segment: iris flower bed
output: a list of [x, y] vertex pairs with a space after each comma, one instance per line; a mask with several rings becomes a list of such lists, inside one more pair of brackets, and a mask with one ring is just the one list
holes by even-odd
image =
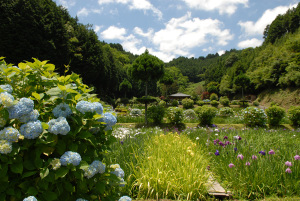
[[[120, 141], [112, 145], [112, 151], [106, 159], [109, 164], [118, 161], [122, 161], [120, 164], [124, 169], [126, 175], [124, 179], [127, 183], [122, 192], [134, 198], [169, 199], [209, 199], [205, 186], [206, 176], [212, 174], [221, 184], [224, 188], [231, 191], [234, 198], [253, 200], [273, 196], [281, 198], [288, 197], [300, 197], [300, 157], [300, 130], [270, 130], [262, 128], [236, 130], [231, 128], [188, 128], [181, 132], [169, 134], [169, 132], [159, 128], [145, 129], [139, 129], [136, 133], [134, 129], [127, 129], [127, 135], [118, 135]], [[203, 181], [198, 187], [190, 178]], [[190, 182], [178, 182], [184, 177]], [[187, 160], [179, 160], [182, 156]], [[182, 189], [190, 189], [185, 191]]]
[[223, 186], [232, 191], [234, 196], [249, 199], [261, 198], [273, 195], [280, 197], [291, 196], [300, 196], [300, 163], [299, 159], [300, 151], [300, 130], [296, 130], [292, 131], [283, 129], [278, 130], [256, 129], [245, 129], [241, 130], [227, 129], [221, 129], [216, 128], [212, 129], [202, 129], [186, 130], [184, 133], [188, 135], [191, 139], [195, 139], [199, 145], [205, 144], [210, 160], [210, 169], [218, 178], [219, 182], [222, 182]]

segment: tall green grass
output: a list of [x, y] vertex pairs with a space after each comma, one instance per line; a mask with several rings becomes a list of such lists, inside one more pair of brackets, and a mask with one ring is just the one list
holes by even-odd
[[127, 186], [123, 190], [136, 199], [166, 199], [187, 200], [204, 199], [207, 195], [207, 181], [210, 174], [206, 169], [208, 161], [203, 152], [199, 147], [186, 136], [181, 136], [176, 133], [169, 133], [165, 134], [162, 130], [157, 129], [153, 130], [149, 130], [145, 132], [141, 128], [140, 134], [133, 138], [127, 138], [122, 140], [111, 148], [114, 150], [110, 155], [110, 162], [121, 161], [120, 166], [125, 170]]

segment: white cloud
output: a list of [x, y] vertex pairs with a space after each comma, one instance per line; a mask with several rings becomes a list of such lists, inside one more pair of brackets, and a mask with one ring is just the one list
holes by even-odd
[[105, 39], [111, 40], [115, 39], [124, 40], [125, 38], [126, 33], [126, 29], [124, 28], [119, 28], [114, 26], [110, 26], [110, 27], [102, 32], [101, 33], [101, 37], [103, 37]]
[[94, 30], [96, 33], [99, 32], [102, 27], [102, 26], [95, 25], [94, 28]]
[[235, 13], [236, 10], [238, 5], [241, 4], [245, 6], [248, 6], [248, 0], [181, 0], [184, 1], [190, 8], [195, 9], [210, 11], [218, 10], [219, 14], [226, 14], [230, 15], [234, 13]]
[[238, 43], [238, 47], [241, 48], [255, 47], [260, 46], [263, 42], [263, 40], [260, 40], [256, 38], [252, 38], [252, 39], [242, 41]]
[[102, 11], [102, 9], [88, 9], [84, 7], [82, 9], [77, 12], [77, 16], [81, 16], [86, 17], [91, 13], [95, 13], [100, 14]]
[[225, 50], [221, 50], [219, 51], [218, 52], [218, 53], [220, 56], [224, 54], [225, 54]]
[[243, 22], [241, 21], [238, 23], [241, 27], [243, 31], [244, 31], [246, 35], [263, 35], [264, 30], [267, 25], [272, 23], [273, 20], [280, 14], [284, 14], [290, 8], [297, 6], [296, 3], [295, 5], [289, 6], [280, 6], [273, 9], [269, 9], [265, 11], [261, 17], [256, 22], [250, 21]]
[[143, 32], [143, 30], [141, 28], [137, 27], [134, 28], [134, 33], [141, 36], [151, 39], [151, 38], [153, 34], [154, 30], [150, 28], [149, 30], [148, 28], [148, 32]]
[[223, 24], [218, 20], [206, 19], [202, 20], [198, 18], [191, 18], [191, 14], [190, 13], [180, 18], [173, 18], [167, 23], [165, 28], [155, 33], [152, 40], [154, 44], [158, 46], [160, 51], [182, 56], [186, 56], [190, 55], [190, 50], [197, 47], [201, 46], [209, 42], [212, 42], [222, 46], [227, 44], [229, 40], [233, 40], [233, 36], [228, 29], [223, 30], [220, 28]]
[[87, 10], [84, 6], [82, 9], [77, 12], [77, 16], [88, 16], [89, 13], [88, 8]]
[[150, 10], [160, 19], [162, 19], [162, 12], [158, 9], [153, 6], [150, 2], [149, 0], [98, 0], [98, 4], [100, 5], [113, 3], [128, 4], [129, 9], [134, 10], [141, 10], [145, 11]]
[[[233, 36], [228, 29], [222, 29], [223, 24], [219, 20], [207, 19], [192, 18], [191, 13], [187, 13], [186, 15], [180, 18], [173, 18], [165, 24], [165, 28], [161, 29], [156, 32], [152, 29], [145, 31], [138, 27], [134, 27], [132, 34], [127, 37], [123, 37], [123, 41], [122, 44], [125, 49], [135, 54], [139, 54], [143, 53], [146, 47], [142, 44], [146, 41], [142, 38], [147, 38], [152, 48], [151, 50], [152, 54], [167, 62], [178, 56], [192, 57], [195, 56], [191, 53], [191, 49], [203, 46], [206, 44], [210, 43], [210, 45], [224, 46], [228, 44], [228, 41], [233, 39]], [[214, 49], [212, 47], [202, 50], [211, 52]], [[122, 36], [126, 34], [124, 32]]]
[[132, 34], [127, 37], [126, 37], [122, 43], [123, 48], [126, 50], [130, 51], [131, 53], [139, 55], [143, 53], [146, 49], [146, 47], [144, 46], [138, 48], [138, 45], [139, 47], [141, 43], [142, 45], [142, 40], [137, 39], [134, 35], [133, 36]]
[[59, 4], [66, 8], [69, 8], [75, 5], [76, 3], [76, 1], [74, 0], [59, 0], [58, 3]]

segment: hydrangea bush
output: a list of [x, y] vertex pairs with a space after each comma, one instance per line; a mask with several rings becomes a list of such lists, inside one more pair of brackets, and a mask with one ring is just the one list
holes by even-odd
[[228, 107], [223, 107], [221, 108], [220, 108], [218, 112], [220, 114], [218, 115], [225, 116], [233, 116], [234, 114], [234, 112], [232, 108]]
[[248, 107], [244, 109], [243, 108], [242, 115], [242, 119], [245, 125], [248, 126], [252, 127], [259, 126], [265, 126], [267, 122], [267, 116], [263, 109], [260, 109], [256, 107]]
[[281, 107], [274, 105], [266, 109], [266, 113], [268, 118], [268, 121], [269, 125], [274, 126], [278, 126], [285, 115], [285, 109]]
[[105, 109], [96, 95], [91, 93], [93, 89], [84, 84], [79, 76], [74, 73], [68, 75], [60, 76], [55, 72], [55, 66], [45, 61], [40, 61], [34, 58], [34, 62], [19, 63], [17, 67], [7, 63], [0, 57], [0, 159], [1, 163], [0, 170], [0, 200], [43, 200], [47, 201], [58, 200], [103, 200], [107, 199], [118, 200], [121, 196], [119, 189], [124, 180], [114, 173], [115, 169], [111, 168], [102, 162], [104, 155], [107, 151], [109, 146], [115, 139], [112, 135], [112, 127], [117, 121], [116, 117]]
[[197, 106], [199, 107], [195, 108], [195, 111], [197, 115], [200, 125], [204, 126], [207, 125], [212, 125], [212, 121], [213, 119], [216, 115], [218, 110], [217, 109], [217, 108], [205, 105], [203, 106]]
[[183, 109], [178, 107], [169, 107], [167, 110], [167, 118], [170, 123], [174, 124], [178, 124], [182, 123], [184, 115], [183, 117]]

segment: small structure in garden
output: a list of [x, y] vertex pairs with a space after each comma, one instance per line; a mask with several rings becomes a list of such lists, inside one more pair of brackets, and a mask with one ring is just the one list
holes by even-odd
[[185, 94], [181, 93], [177, 93], [175, 94], [169, 95], [169, 98], [172, 99], [181, 100], [185, 98], [189, 98], [192, 96]]

